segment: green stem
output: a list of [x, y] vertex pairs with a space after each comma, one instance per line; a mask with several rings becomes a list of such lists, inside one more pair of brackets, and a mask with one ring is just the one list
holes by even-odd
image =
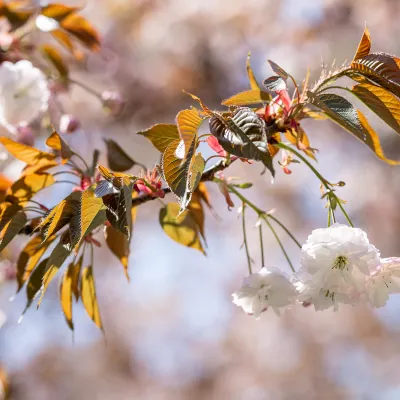
[[265, 222], [266, 222], [274, 236], [282, 251], [290, 267], [293, 272], [296, 272], [290, 259], [280, 239], [275, 230], [271, 224], [265, 216], [263, 218]]
[[263, 269], [265, 266], [265, 261], [264, 250], [263, 239], [262, 226], [260, 223], [259, 228], [259, 236], [260, 240], [261, 258], [261, 265]]
[[300, 243], [298, 241], [285, 225], [272, 215], [270, 214], [266, 214], [266, 217], [270, 218], [278, 224], [289, 236], [296, 244], [300, 249], [302, 247]]
[[79, 81], [69, 78], [68, 81], [71, 83], [81, 87], [82, 88], [99, 99], [101, 100], [101, 94], [96, 91], [85, 84]]
[[340, 207], [342, 212], [350, 226], [354, 228], [354, 226], [351, 220], [350, 219], [349, 215], [348, 215], [340, 201], [340, 199], [337, 199], [337, 202], [339, 206]]
[[[284, 149], [294, 154], [306, 164], [318, 178], [321, 182], [325, 189], [331, 192], [330, 195], [334, 197], [339, 205], [343, 214], [351, 227], [355, 227], [354, 226], [345, 210], [336, 194], [332, 190], [329, 183], [314, 167], [306, 158], [297, 151], [291, 147], [281, 142], [275, 145], [282, 149]], [[333, 220], [334, 224], [336, 222], [334, 214], [332, 213]], [[330, 199], [329, 204], [330, 206]]]
[[243, 201], [242, 206], [242, 222], [243, 236], [244, 244], [246, 252], [247, 259], [248, 265], [249, 274], [251, 275], [252, 274], [251, 259], [249, 250], [248, 246], [246, 230], [245, 217], [245, 207], [246, 205]]

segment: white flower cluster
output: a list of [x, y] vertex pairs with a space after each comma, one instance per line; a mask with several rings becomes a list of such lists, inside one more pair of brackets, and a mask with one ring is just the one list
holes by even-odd
[[324, 310], [332, 307], [336, 311], [340, 303], [355, 305], [362, 303], [368, 303], [373, 307], [384, 307], [391, 293], [400, 293], [400, 258], [391, 258], [381, 259], [379, 250], [370, 243], [365, 232], [360, 229], [334, 223], [330, 228], [314, 230], [301, 250], [301, 265], [297, 273], [290, 277], [286, 277], [281, 271], [277, 270], [264, 268], [244, 279], [243, 284], [239, 291], [233, 293], [233, 302], [242, 308], [247, 313], [259, 318], [262, 312], [270, 307], [279, 315], [281, 310], [297, 302], [314, 305], [315, 310]]

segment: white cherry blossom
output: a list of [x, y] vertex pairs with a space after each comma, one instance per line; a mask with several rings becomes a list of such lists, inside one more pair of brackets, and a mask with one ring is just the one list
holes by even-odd
[[376, 271], [372, 273], [370, 278], [368, 281], [366, 290], [370, 304], [374, 307], [383, 307], [387, 302], [391, 293], [400, 293], [400, 258], [393, 258], [387, 258], [381, 259], [381, 264]]
[[338, 224], [335, 224], [328, 228], [314, 230], [301, 250], [301, 266], [297, 275], [299, 280], [296, 284], [300, 301], [312, 302], [316, 310], [322, 310], [332, 307], [337, 311], [339, 303], [352, 304], [354, 305], [364, 297], [367, 278], [380, 264], [380, 252], [369, 241], [365, 232], [360, 229]]
[[46, 78], [42, 71], [32, 65], [31, 61], [23, 60], [14, 64], [10, 62], [3, 62], [0, 66], [0, 123], [5, 126], [13, 132], [15, 131], [14, 127], [20, 124], [27, 124], [39, 115], [39, 113], [47, 109], [50, 93], [48, 87]]
[[277, 269], [272, 269], [262, 268], [261, 270], [246, 277], [243, 282], [242, 286], [237, 292], [233, 293], [233, 303], [242, 308], [248, 314], [253, 315], [258, 319], [262, 312], [266, 311], [268, 307], [271, 307], [277, 315], [280, 315], [280, 311], [294, 302], [296, 295], [296, 290], [290, 281], [282, 272]]

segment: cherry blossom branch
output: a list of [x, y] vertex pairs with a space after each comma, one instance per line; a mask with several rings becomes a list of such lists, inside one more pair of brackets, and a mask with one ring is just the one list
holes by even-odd
[[[223, 159], [225, 160], [221, 160], [209, 168], [204, 171], [200, 180], [204, 182], [207, 181], [212, 181], [216, 173], [225, 169], [229, 167], [235, 160], [227, 159]], [[153, 200], [157, 198], [151, 194], [145, 194], [137, 197], [132, 200], [132, 208]], [[171, 189], [167, 187], [162, 189], [165, 194], [171, 193]]]

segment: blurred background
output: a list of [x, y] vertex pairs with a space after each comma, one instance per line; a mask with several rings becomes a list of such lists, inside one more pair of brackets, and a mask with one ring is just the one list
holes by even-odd
[[[0, 364], [7, 370], [12, 386], [11, 398], [20, 400], [209, 399], [281, 400], [302, 399], [371, 399], [394, 400], [400, 398], [400, 301], [393, 297], [383, 309], [343, 306], [338, 312], [326, 311], [316, 313], [312, 308], [294, 307], [279, 318], [268, 310], [258, 322], [231, 303], [231, 293], [238, 288], [247, 272], [245, 252], [241, 249], [242, 233], [236, 210], [229, 211], [215, 183], [208, 186], [216, 216], [206, 210], [207, 256], [179, 245], [165, 235], [158, 223], [159, 202], [151, 202], [139, 208], [134, 232], [130, 262], [131, 283], [127, 284], [121, 265], [107, 249], [96, 251], [95, 275], [106, 339], [78, 305], [75, 309], [75, 333], [73, 338], [64, 320], [57, 298], [57, 286], [55, 281], [38, 312], [33, 306], [20, 324], [16, 323], [25, 305], [24, 293], [14, 296], [16, 285], [8, 282], [0, 288], [0, 307], [8, 317], [0, 333]], [[371, 32], [374, 50], [400, 55], [400, 0], [217, 0], [213, 1], [195, 0], [87, 0], [85, 14], [101, 32], [103, 47], [99, 54], [89, 55], [85, 65], [73, 70], [72, 77], [98, 90], [119, 89], [127, 100], [127, 106], [118, 120], [105, 116], [98, 101], [79, 87], [74, 87], [69, 97], [65, 96], [64, 108], [82, 122], [82, 129], [67, 138], [88, 160], [94, 147], [104, 150], [103, 137], [113, 137], [137, 160], [151, 167], [159, 161], [159, 155], [144, 138], [133, 134], [157, 122], [173, 123], [176, 112], [193, 104], [181, 89], [197, 94], [211, 107], [217, 107], [221, 100], [248, 87], [244, 64], [249, 50], [252, 54], [252, 66], [259, 81], [271, 75], [267, 59], [272, 59], [301, 82], [310, 66], [313, 80], [318, 78], [322, 63], [339, 65], [353, 57], [366, 22]], [[348, 202], [347, 209], [356, 225], [367, 231], [370, 239], [385, 257], [400, 255], [399, 214], [400, 170], [382, 163], [364, 146], [329, 121], [306, 121], [303, 125], [310, 138], [311, 146], [319, 149], [318, 166], [321, 173], [332, 182], [343, 180], [347, 184], [337, 193]], [[326, 212], [319, 191], [319, 181], [302, 165], [293, 163], [291, 176], [278, 171], [274, 184], [267, 174], [260, 176], [261, 166], [236, 163], [225, 174], [253, 182], [255, 186], [247, 191], [248, 197], [263, 209], [276, 209], [275, 216], [288, 225], [302, 244], [312, 229], [326, 226]], [[400, 160], [400, 139], [363, 108], [379, 133], [388, 156]], [[267, 264], [291, 272], [272, 235], [264, 230]], [[255, 216], [249, 223], [248, 233], [256, 270], [261, 266]], [[48, 191], [41, 197], [50, 207], [70, 192], [67, 186], [64, 193]], [[282, 237], [295, 264], [299, 261], [298, 251], [282, 232]], [[8, 252], [13, 261], [24, 241], [14, 241]], [[14, 179], [20, 166], [12, 162], [3, 173]], [[82, 2], [64, 1], [70, 5]]]

